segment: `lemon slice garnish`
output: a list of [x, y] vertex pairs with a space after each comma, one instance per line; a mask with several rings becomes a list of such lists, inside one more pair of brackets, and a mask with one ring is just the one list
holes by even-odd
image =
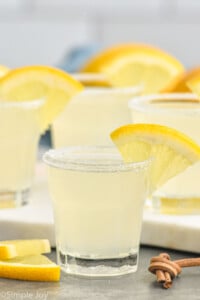
[[144, 85], [144, 93], [160, 92], [168, 89], [168, 86], [171, 86], [176, 77], [184, 72], [184, 67], [177, 59], [162, 50], [148, 45], [136, 44], [125, 44], [123, 45], [119, 45], [105, 50], [90, 59], [86, 64], [81, 71], [84, 72], [99, 72], [105, 74], [109, 83], [113, 86], [121, 87], [139, 85]]
[[184, 72], [185, 73], [178, 75], [175, 83], [174, 81], [174, 85], [168, 90], [171, 92], [182, 93], [186, 93], [191, 92], [191, 88], [189, 86], [190, 84], [187, 83], [191, 82], [191, 87], [192, 87], [193, 83], [195, 86], [199, 80], [200, 82], [200, 67], [196, 67]]
[[130, 124], [117, 129], [111, 133], [111, 138], [121, 153], [126, 162], [136, 162], [152, 158], [152, 163], [150, 177], [153, 191], [170, 179], [186, 169], [188, 167], [200, 160], [200, 147], [191, 139], [177, 130], [164, 126], [152, 124]]
[[3, 65], [0, 65], [0, 77], [4, 76], [4, 75], [10, 71], [11, 70], [7, 67]]
[[198, 73], [198, 70], [195, 75], [196, 76], [191, 77], [187, 79], [186, 84], [190, 91], [191, 91], [199, 97], [200, 97], [200, 68]]
[[76, 80], [65, 72], [58, 69], [52, 67], [42, 66], [26, 66], [18, 69], [14, 69], [9, 72], [4, 76], [0, 78], [0, 99], [8, 101], [29, 101], [39, 99], [44, 99], [45, 103], [42, 107], [40, 111], [40, 117], [41, 133], [48, 128], [48, 127], [55, 118], [65, 107], [68, 102], [75, 94], [79, 92], [83, 89], [83, 85]]

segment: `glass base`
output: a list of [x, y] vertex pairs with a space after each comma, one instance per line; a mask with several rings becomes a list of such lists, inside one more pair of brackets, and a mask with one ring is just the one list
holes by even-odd
[[25, 190], [17, 191], [0, 191], [0, 209], [14, 208], [22, 206], [27, 204], [28, 202], [28, 198], [30, 193], [30, 189], [23, 189]]
[[104, 277], [119, 276], [127, 274], [137, 272], [137, 267], [138, 255], [137, 253], [131, 254], [125, 257], [116, 258], [102, 259], [89, 259], [63, 254], [62, 252], [58, 252], [58, 263], [63, 271], [68, 274], [80, 276], [93, 277], [97, 278]]
[[148, 199], [147, 203], [146, 201], [146, 208], [156, 213], [166, 214], [181, 215], [185, 215], [189, 214], [193, 215], [196, 214], [200, 214], [200, 197], [176, 198], [177, 197], [172, 198], [166, 197], [160, 197], [156, 195], [151, 199]]

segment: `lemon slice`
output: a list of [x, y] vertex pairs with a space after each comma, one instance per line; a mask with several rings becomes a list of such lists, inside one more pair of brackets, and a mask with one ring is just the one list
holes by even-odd
[[152, 191], [163, 185], [168, 180], [183, 171], [188, 167], [200, 160], [200, 147], [192, 140], [190, 138], [174, 129], [164, 126], [152, 124], [130, 124], [117, 129], [111, 133], [111, 138], [121, 153], [126, 162], [136, 162], [152, 158], [151, 174], [150, 174]]
[[0, 260], [0, 277], [2, 278], [6, 278], [22, 280], [39, 281], [58, 281], [60, 278], [60, 267], [56, 264], [54, 263], [45, 256], [41, 255], [33, 255], [35, 256], [31, 256], [19, 257], [8, 260]]
[[128, 44], [126, 45], [120, 45], [106, 50], [98, 54], [87, 63], [82, 70], [84, 72], [99, 72], [105, 74], [105, 75], [112, 86], [123, 87], [127, 86], [140, 85], [144, 85], [144, 93], [153, 93], [165, 90], [171, 85], [178, 75], [183, 73], [184, 69], [183, 65], [175, 58], [162, 50], [147, 45], [135, 44]]
[[48, 128], [49, 125], [58, 114], [63, 110], [67, 103], [75, 94], [79, 92], [83, 89], [83, 85], [69, 75], [65, 72], [58, 69], [52, 67], [42, 66], [28, 66], [20, 68], [11, 70], [8, 74], [0, 78], [0, 99], [8, 101], [29, 101], [37, 99], [44, 99], [45, 103], [42, 107], [40, 113], [41, 128], [41, 132]]
[[0, 260], [3, 259], [8, 259], [21, 256], [34, 255], [45, 253], [49, 253], [50, 251], [50, 245], [48, 240], [44, 239], [36, 239], [34, 240], [17, 240], [1, 241], [0, 244]]
[[110, 87], [110, 85], [106, 78], [103, 74], [99, 73], [92, 73], [86, 72], [88, 73], [75, 73], [71, 74], [71, 75], [85, 86], [92, 87]]
[[195, 67], [182, 74], [178, 76], [177, 77], [176, 81], [173, 86], [171, 86], [170, 92], [183, 92], [187, 93], [192, 91], [191, 90], [188, 85], [188, 84], [190, 81], [193, 82], [197, 81], [197, 83], [200, 79], [200, 67]]
[[189, 78], [186, 82], [186, 84], [190, 91], [191, 91], [199, 97], [200, 97], [200, 69], [199, 72], [196, 72], [196, 76], [194, 76], [191, 78]]
[[0, 65], [0, 77], [4, 76], [4, 75], [10, 71], [11, 70], [7, 67], [3, 65]]

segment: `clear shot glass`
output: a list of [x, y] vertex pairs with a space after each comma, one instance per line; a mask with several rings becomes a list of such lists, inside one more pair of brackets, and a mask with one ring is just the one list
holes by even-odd
[[[172, 93], [170, 94], [161, 94], [137, 97], [129, 102], [129, 108], [131, 109], [132, 119], [133, 123], [151, 123], [165, 125], [176, 129], [192, 138], [196, 142], [200, 145], [200, 101], [194, 94], [180, 93]], [[150, 207], [155, 211], [172, 214], [200, 214], [200, 186], [199, 182], [200, 174], [200, 163], [197, 163], [175, 177], [171, 179], [163, 186], [156, 191], [148, 203]]]
[[33, 178], [38, 145], [40, 133], [39, 111], [44, 102], [43, 100], [40, 100], [13, 102], [2, 101], [0, 103], [0, 179], [0, 208], [6, 208], [17, 207], [25, 204], [28, 202], [28, 198]]
[[[112, 142], [109, 137], [110, 132], [116, 128], [131, 122], [131, 116], [128, 107], [128, 101], [135, 96], [141, 94], [142, 90], [142, 86], [137, 86], [124, 88], [104, 87], [87, 87], [80, 93], [73, 98], [66, 107], [64, 111], [56, 118], [52, 125], [52, 137], [54, 148], [58, 148], [67, 146], [90, 145], [112, 145]], [[78, 78], [80, 81], [90, 83], [90, 79], [95, 84], [99, 83], [101, 78], [92, 74], [79, 74]]]
[[79, 147], [68, 147], [63, 149], [53, 150], [46, 152], [43, 158], [48, 167], [48, 173], [49, 187], [54, 209], [57, 254], [58, 262], [64, 272], [81, 276], [102, 277], [122, 275], [137, 271], [142, 218], [144, 201], [147, 196], [148, 190], [148, 177], [150, 161], [146, 161], [135, 163], [124, 163], [116, 149], [112, 147], [91, 146], [85, 147]]

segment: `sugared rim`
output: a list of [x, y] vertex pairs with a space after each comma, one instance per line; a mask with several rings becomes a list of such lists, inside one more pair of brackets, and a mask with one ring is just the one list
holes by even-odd
[[52, 149], [46, 152], [43, 156], [43, 161], [48, 165], [55, 168], [77, 171], [92, 172], [108, 172], [131, 171], [139, 172], [145, 169], [147, 169], [150, 163], [151, 159], [139, 162], [131, 163], [124, 163], [120, 154], [115, 147], [103, 146], [73, 146], [69, 147], [60, 149]]
[[[143, 92], [144, 88], [144, 86], [145, 85], [141, 84], [140, 85], [124, 87], [105, 87], [103, 86], [85, 87], [85, 89], [81, 92], [85, 94], [96, 93], [112, 93], [110, 94], [116, 93], [120, 93], [129, 94], [138, 95]], [[107, 81], [104, 75], [100, 73], [72, 73], [71, 75], [77, 80], [83, 83], [95, 82], [99, 83]]]
[[87, 83], [88, 82], [105, 82], [106, 78], [104, 74], [100, 73], [90, 73], [84, 72], [86, 73], [71, 73], [72, 77], [74, 77], [76, 80]]
[[0, 108], [13, 108], [11, 107], [26, 109], [33, 109], [38, 108], [44, 104], [45, 103], [45, 99], [43, 98], [41, 99], [30, 100], [22, 101], [16, 101], [0, 100]]
[[132, 98], [134, 95], [137, 96], [142, 93], [143, 89], [143, 85], [139, 85], [141, 86], [125, 87], [120, 87], [122, 88], [116, 87], [86, 87], [81, 93], [86, 95], [89, 94], [111, 94], [111, 95], [115, 94], [119, 94], [130, 95]]
[[[183, 114], [200, 113], [200, 99], [195, 95], [191, 93], [162, 93], [160, 94], [155, 94], [144, 96], [139, 96], [132, 99], [128, 102], [128, 107], [137, 111], [143, 112], [148, 113], [146, 112], [166, 114], [167, 113]], [[159, 101], [157, 100], [163, 101], [163, 102], [168, 100], [169, 101], [183, 101], [183, 103], [189, 100], [192, 101], [192, 100], [199, 103], [199, 108], [195, 107], [192, 108], [187, 106], [188, 107], [181, 106], [183, 107], [178, 108], [172, 107], [166, 107], [164, 108], [160, 107], [156, 107], [156, 101]], [[155, 103], [152, 103], [152, 101], [155, 101]]]

